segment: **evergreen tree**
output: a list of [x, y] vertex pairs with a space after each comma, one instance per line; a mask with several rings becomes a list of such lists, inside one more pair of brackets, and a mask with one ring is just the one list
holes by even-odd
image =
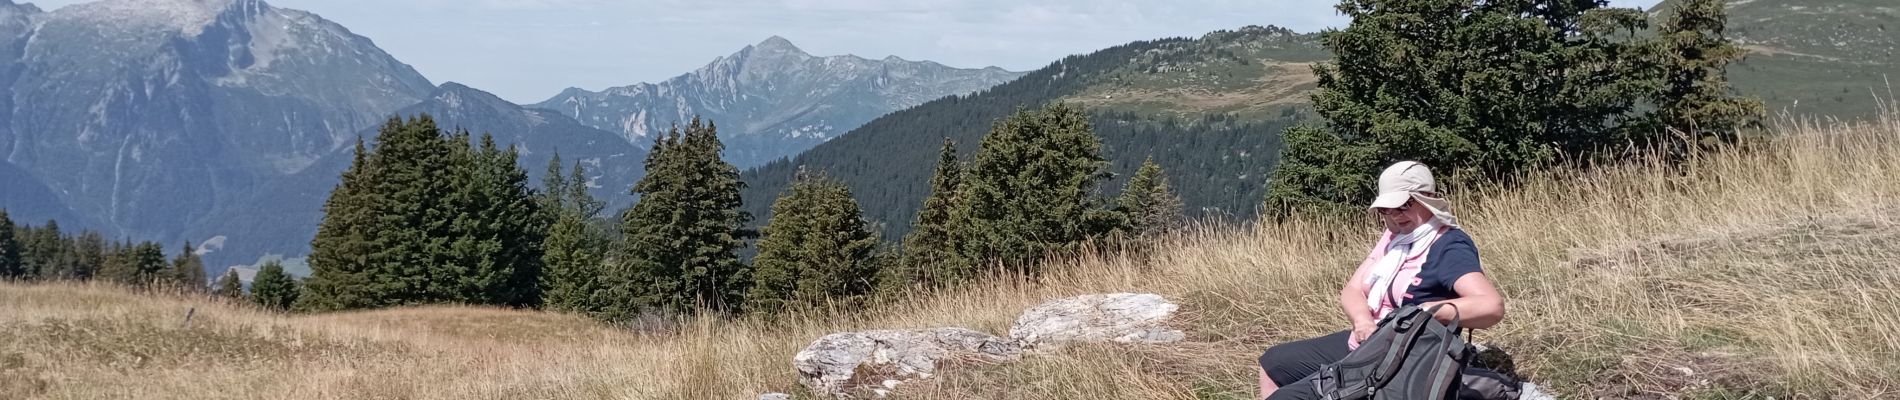
[[172, 284], [182, 289], [193, 291], [203, 291], [207, 283], [203, 262], [200, 257], [195, 254], [195, 250], [188, 241], [179, 253], [172, 261], [169, 273]]
[[1470, 177], [1506, 181], [1522, 170], [1550, 163], [1560, 154], [1583, 154], [1621, 141], [1618, 125], [1627, 121], [1646, 90], [1648, 76], [1641, 60], [1645, 45], [1633, 36], [1646, 25], [1642, 12], [1632, 9], [1607, 9], [1598, 1], [1536, 0], [1501, 2], [1448, 2], [1432, 0], [1342, 0], [1337, 9], [1353, 19], [1348, 28], [1322, 33], [1322, 43], [1337, 56], [1335, 61], [1314, 67], [1321, 88], [1313, 97], [1316, 110], [1326, 121], [1326, 126], [1294, 128], [1286, 133], [1285, 159], [1272, 175], [1266, 209], [1283, 216], [1294, 211], [1348, 212], [1371, 196], [1371, 176], [1379, 165], [1400, 160], [1417, 160], [1433, 166], [1448, 182]]
[[1124, 189], [1117, 201], [1117, 209], [1128, 219], [1128, 233], [1136, 238], [1149, 239], [1177, 230], [1186, 224], [1183, 201], [1171, 190], [1166, 176], [1159, 165], [1150, 158], [1140, 168]]
[[590, 222], [602, 208], [602, 203], [593, 199], [586, 189], [583, 166], [576, 162], [571, 177], [563, 177], [557, 154], [544, 181], [544, 201], [554, 219], [546, 237], [543, 263], [546, 270], [542, 278], [542, 285], [545, 289], [545, 304], [549, 309], [593, 315], [602, 311], [602, 305], [597, 302], [595, 296], [603, 286], [603, 256], [610, 246], [606, 236]]
[[913, 286], [936, 288], [962, 281], [970, 277], [974, 264], [960, 256], [956, 246], [958, 241], [954, 235], [961, 229], [953, 224], [952, 214], [956, 207], [957, 195], [964, 173], [962, 163], [957, 159], [955, 143], [945, 138], [934, 175], [931, 179], [931, 193], [925, 200], [912, 225], [912, 231], [904, 237], [900, 259], [890, 268], [884, 270], [879, 280], [881, 293], [894, 294]]
[[1024, 273], [1037, 274], [1035, 261], [1050, 251], [1074, 250], [1078, 244], [1113, 230], [1112, 218], [1096, 196], [1096, 186], [1108, 175], [1098, 139], [1093, 135], [1083, 113], [1078, 108], [1058, 103], [1036, 111], [1021, 111], [1000, 122], [982, 140], [981, 149], [961, 185], [953, 218], [962, 227], [957, 236], [963, 257], [980, 263], [1001, 262], [1021, 269]]
[[22, 245], [22, 278], [31, 279], [37, 279], [42, 275], [42, 271], [52, 271], [57, 269], [66, 252], [64, 248], [64, 237], [57, 221], [49, 220], [39, 228], [26, 228], [19, 239]]
[[[539, 197], [527, 186], [528, 176], [517, 164], [518, 155], [513, 148], [500, 149], [490, 135], [483, 134], [480, 146], [467, 154], [468, 160], [463, 162], [468, 171], [460, 175], [461, 184], [454, 197], [458, 211], [453, 225], [452, 264], [468, 269], [454, 276], [459, 282], [449, 300], [472, 303], [517, 306], [536, 306], [540, 304], [541, 245], [546, 231], [545, 215], [540, 209]], [[466, 145], [465, 131], [450, 140]]]
[[0, 279], [18, 279], [24, 277], [25, 270], [21, 252], [21, 245], [16, 236], [16, 227], [5, 210], [0, 208]]
[[612, 280], [606, 287], [606, 319], [624, 319], [648, 309], [673, 312], [692, 312], [697, 306], [716, 311], [736, 311], [748, 286], [747, 270], [735, 253], [749, 234], [741, 229], [751, 217], [740, 209], [738, 170], [718, 157], [722, 148], [715, 125], [694, 119], [682, 133], [676, 128], [655, 143], [647, 161], [647, 174], [632, 190], [641, 200], [622, 215], [622, 241]]
[[218, 280], [215, 288], [212, 293], [216, 296], [234, 300], [241, 300], [245, 297], [241, 281], [235, 269], [229, 270]]
[[103, 236], [96, 232], [90, 231], [84, 231], [73, 241], [73, 245], [69, 250], [71, 262], [62, 269], [53, 274], [53, 278], [59, 279], [82, 280], [91, 280], [104, 266], [106, 255], [106, 242]]
[[759, 253], [754, 262], [754, 282], [745, 297], [747, 310], [768, 315], [790, 308], [812, 307], [828, 302], [855, 303], [874, 288], [877, 272], [874, 257], [878, 239], [863, 219], [858, 205], [845, 185], [821, 175], [803, 175], [774, 205], [772, 216], [759, 243]]
[[1678, 153], [1698, 144], [1726, 143], [1735, 141], [1739, 129], [1757, 123], [1764, 112], [1764, 105], [1757, 99], [1735, 96], [1726, 78], [1726, 67], [1742, 59], [1746, 52], [1734, 42], [1725, 37], [1726, 15], [1724, 2], [1720, 0], [1683, 0], [1671, 2], [1671, 11], [1658, 28], [1662, 59], [1660, 63], [1662, 84], [1652, 100], [1657, 104], [1656, 119], [1661, 126], [1674, 132], [1658, 132], [1664, 141], [1681, 137], [1689, 142], [1669, 144], [1666, 148]]
[[301, 293], [300, 285], [288, 274], [284, 270], [280, 262], [271, 261], [263, 264], [254, 278], [251, 293], [252, 302], [268, 309], [283, 311], [287, 310], [296, 303]]
[[356, 157], [325, 205], [325, 217], [312, 244], [310, 296], [302, 296], [301, 309], [324, 310], [449, 302], [527, 306], [539, 304], [540, 239], [545, 227], [535, 194], [526, 186], [527, 176], [516, 164], [516, 151], [499, 147], [485, 134], [478, 148], [470, 148], [470, 136], [465, 130], [445, 135], [428, 115], [405, 120], [393, 117], [379, 131], [374, 150], [365, 148], [359, 139]]
[[[371, 212], [382, 204], [374, 191], [372, 166], [368, 161], [369, 152], [362, 139], [358, 137], [351, 165], [343, 172], [339, 183], [331, 192], [323, 208], [324, 215], [311, 246], [310, 262], [312, 274], [307, 280], [308, 295], [299, 298], [298, 308], [319, 311], [367, 307], [377, 305], [378, 292], [389, 290], [386, 286], [369, 288], [375, 266], [370, 259], [374, 255], [370, 235], [376, 221]], [[384, 136], [405, 128], [403, 120], [392, 118], [380, 129]]]
[[167, 273], [170, 265], [165, 258], [160, 245], [148, 242], [143, 242], [138, 244], [122, 243], [113, 246], [107, 257], [100, 273], [101, 277], [111, 282], [137, 287], [147, 287], [156, 282], [171, 280]]

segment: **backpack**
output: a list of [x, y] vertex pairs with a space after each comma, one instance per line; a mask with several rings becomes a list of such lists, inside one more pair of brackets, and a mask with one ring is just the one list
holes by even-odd
[[1411, 400], [1440, 400], [1457, 399], [1462, 385], [1463, 370], [1475, 354], [1469, 341], [1459, 339], [1463, 331], [1457, 316], [1449, 324], [1441, 323], [1432, 316], [1444, 305], [1438, 305], [1428, 310], [1409, 305], [1393, 311], [1380, 321], [1378, 330], [1340, 361], [1323, 366], [1314, 382], [1322, 400], [1371, 400], [1388, 399]]

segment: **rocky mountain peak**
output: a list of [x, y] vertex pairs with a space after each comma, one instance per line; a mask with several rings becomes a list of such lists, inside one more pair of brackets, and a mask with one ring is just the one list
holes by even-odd
[[806, 54], [789, 40], [777, 35], [773, 35], [753, 47], [760, 51], [786, 53], [791, 53]]
[[245, 19], [261, 15], [274, 9], [261, 0], [105, 0], [97, 2], [78, 4], [57, 10], [56, 14], [64, 18], [70, 18], [104, 27], [115, 26], [122, 28], [157, 28], [181, 32], [188, 36], [195, 36], [203, 32], [206, 26], [222, 18]]

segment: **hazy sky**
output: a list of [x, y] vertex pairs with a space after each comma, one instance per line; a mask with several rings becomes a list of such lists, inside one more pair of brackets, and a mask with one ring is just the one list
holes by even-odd
[[[892, 55], [913, 60], [930, 60], [957, 67], [997, 66], [1018, 72], [1039, 68], [1059, 58], [1137, 40], [1198, 34], [1248, 25], [1281, 25], [1304, 33], [1346, 23], [1325, 0], [507, 0], [265, 0], [276, 6], [312, 11], [375, 41], [379, 46], [437, 83], [454, 81], [487, 90], [515, 102], [540, 102], [569, 86], [593, 90], [670, 78], [777, 34], [815, 55], [853, 54], [874, 59]], [[48, 10], [87, 0], [14, 0], [35, 3]], [[1648, 7], [1658, 0], [1612, 0], [1613, 5]]]

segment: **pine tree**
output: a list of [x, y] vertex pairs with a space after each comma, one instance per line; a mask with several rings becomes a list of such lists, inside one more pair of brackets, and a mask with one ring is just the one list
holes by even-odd
[[[312, 274], [307, 280], [308, 295], [300, 297], [297, 308], [320, 311], [367, 307], [375, 304], [369, 285], [374, 270], [370, 258], [373, 254], [369, 236], [375, 222], [372, 212], [381, 204], [373, 191], [373, 166], [368, 163], [369, 152], [360, 136], [356, 143], [352, 163], [342, 174], [338, 184], [331, 192], [323, 208], [324, 215], [311, 246], [310, 262]], [[393, 117], [381, 128], [384, 135], [403, 128], [403, 121]]]
[[1050, 251], [1074, 251], [1079, 244], [1109, 232], [1113, 219], [1096, 196], [1096, 185], [1109, 176], [1100, 145], [1080, 109], [1063, 104], [1053, 104], [1038, 111], [1021, 111], [998, 123], [983, 140], [979, 152], [959, 190], [956, 212], [952, 216], [962, 228], [960, 252], [968, 259], [983, 263], [1000, 262], [1032, 275], [1039, 272], [1035, 262]]
[[172, 260], [169, 272], [171, 284], [181, 289], [192, 291], [202, 291], [207, 285], [203, 261], [195, 253], [195, 248], [187, 241], [178, 255]]
[[1534, 0], [1503, 2], [1446, 2], [1431, 0], [1342, 0], [1337, 9], [1353, 19], [1348, 28], [1322, 33], [1322, 44], [1337, 57], [1314, 68], [1321, 89], [1313, 95], [1315, 110], [1327, 121], [1324, 127], [1299, 127], [1286, 132], [1285, 158], [1270, 179], [1266, 211], [1283, 216], [1296, 212], [1344, 214], [1359, 210], [1372, 193], [1371, 180], [1380, 165], [1401, 160], [1416, 160], [1432, 166], [1445, 182], [1469, 178], [1506, 182], [1525, 169], [1550, 164], [1561, 154], [1584, 154], [1622, 141], [1618, 124], [1630, 119], [1647, 86], [1648, 73], [1641, 59], [1646, 47], [1634, 34], [1647, 25], [1639, 9], [1605, 9], [1600, 1]]
[[1660, 32], [1662, 89], [1652, 97], [1657, 106], [1656, 117], [1660, 126], [1676, 133], [1656, 131], [1664, 142], [1674, 141], [1678, 134], [1689, 142], [1670, 143], [1666, 148], [1679, 153], [1692, 146], [1735, 142], [1739, 129], [1758, 123], [1764, 112], [1764, 105], [1757, 99], [1735, 96], [1726, 78], [1726, 67], [1742, 59], [1746, 52], [1734, 42], [1725, 37], [1726, 15], [1724, 2], [1720, 0], [1683, 0], [1673, 2], [1669, 14], [1659, 27]]
[[789, 308], [807, 308], [831, 302], [848, 305], [856, 303], [873, 289], [878, 272], [873, 258], [879, 241], [868, 227], [857, 204], [844, 184], [817, 174], [803, 174], [786, 193], [775, 202], [772, 216], [759, 243], [759, 254], [754, 261], [754, 282], [745, 297], [747, 309], [759, 314], [773, 314]]
[[[465, 173], [460, 174], [460, 186], [453, 198], [457, 212], [453, 226], [452, 264], [467, 269], [454, 271], [457, 284], [448, 300], [472, 303], [532, 307], [540, 304], [541, 248], [547, 225], [539, 197], [527, 185], [528, 176], [517, 164], [518, 155], [513, 148], [500, 149], [490, 135], [483, 134], [479, 148], [466, 152]], [[465, 144], [465, 131], [452, 140]]]
[[1149, 157], [1132, 178], [1117, 201], [1117, 209], [1127, 218], [1129, 234], [1136, 238], [1150, 240], [1181, 228], [1186, 222], [1181, 198], [1170, 189], [1167, 177], [1158, 164]]
[[212, 293], [216, 296], [234, 300], [240, 300], [244, 299], [244, 293], [241, 281], [236, 270], [229, 270], [218, 280], [215, 288]]
[[563, 177], [557, 154], [544, 181], [543, 198], [555, 221], [548, 229], [543, 257], [545, 272], [541, 279], [545, 292], [545, 304], [549, 309], [593, 315], [601, 312], [603, 308], [596, 300], [596, 295], [603, 287], [603, 257], [609, 246], [606, 236], [590, 223], [602, 206], [585, 190], [586, 184], [582, 165], [576, 162], [571, 177]]
[[52, 271], [58, 269], [58, 265], [66, 252], [64, 248], [64, 237], [57, 221], [48, 220], [45, 224], [37, 228], [29, 228], [24, 230], [25, 234], [18, 238], [21, 242], [22, 278], [31, 279], [37, 279], [42, 275], [42, 271]]
[[21, 253], [21, 245], [16, 237], [16, 227], [5, 210], [0, 208], [0, 279], [18, 279], [24, 277], [25, 271]]
[[974, 265], [958, 253], [955, 234], [961, 229], [953, 225], [952, 213], [956, 207], [957, 195], [964, 173], [963, 167], [956, 154], [955, 143], [945, 138], [934, 175], [931, 179], [931, 193], [925, 200], [912, 226], [912, 231], [904, 237], [900, 259], [879, 278], [880, 292], [893, 295], [911, 287], [938, 288], [967, 279], [972, 275]]
[[640, 201], [622, 215], [623, 242], [619, 245], [619, 259], [611, 273], [613, 281], [606, 285], [606, 319], [626, 319], [646, 310], [688, 313], [700, 307], [714, 311], [738, 311], [749, 282], [745, 265], [740, 262], [735, 252], [749, 234], [741, 229], [751, 217], [740, 209], [738, 169], [718, 157], [723, 147], [718, 138], [716, 126], [694, 119], [682, 133], [676, 128], [656, 142], [647, 162], [647, 175], [633, 188]]
[[280, 311], [287, 310], [296, 303], [301, 293], [301, 289], [298, 284], [290, 275], [285, 272], [280, 262], [270, 261], [262, 265], [253, 280], [251, 298], [254, 303], [265, 308]]
[[108, 255], [100, 273], [101, 277], [111, 282], [142, 288], [161, 281], [167, 282], [171, 281], [167, 273], [170, 265], [165, 258], [160, 245], [148, 242], [142, 242], [137, 244], [123, 243], [115, 245]]
[[91, 231], [84, 231], [72, 240], [65, 257], [67, 261], [61, 264], [55, 270], [45, 274], [44, 279], [90, 280], [102, 269], [105, 262], [107, 244], [104, 238], [99, 233]]
[[536, 195], [526, 186], [527, 176], [518, 166], [515, 150], [497, 147], [491, 136], [484, 135], [480, 147], [472, 148], [467, 130], [445, 135], [428, 115], [405, 120], [392, 117], [379, 132], [375, 149], [366, 149], [359, 138], [356, 157], [325, 205], [325, 217], [312, 244], [312, 276], [299, 308], [324, 310], [449, 302], [526, 306], [539, 304], [540, 246], [545, 224]]

